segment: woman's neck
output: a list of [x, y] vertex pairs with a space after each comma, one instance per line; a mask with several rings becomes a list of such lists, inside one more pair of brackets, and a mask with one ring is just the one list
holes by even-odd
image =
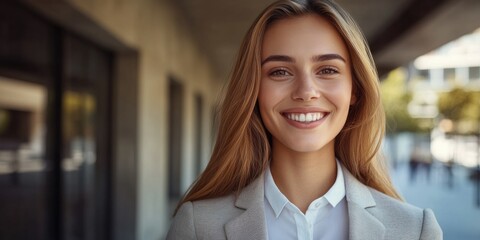
[[285, 196], [304, 213], [305, 213], [312, 201], [324, 195], [329, 190], [336, 180], [337, 167], [334, 152], [333, 141], [318, 151], [306, 153], [296, 152], [287, 148], [279, 143], [274, 143], [272, 147], [272, 160], [270, 166], [271, 172], [276, 185]]

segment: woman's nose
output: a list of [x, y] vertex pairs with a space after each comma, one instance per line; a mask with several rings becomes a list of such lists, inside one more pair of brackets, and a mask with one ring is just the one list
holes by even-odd
[[303, 75], [296, 79], [296, 82], [294, 91], [292, 92], [292, 96], [293, 100], [300, 101], [309, 101], [317, 99], [321, 96], [314, 81], [314, 77], [310, 76], [306, 74], [303, 74]]

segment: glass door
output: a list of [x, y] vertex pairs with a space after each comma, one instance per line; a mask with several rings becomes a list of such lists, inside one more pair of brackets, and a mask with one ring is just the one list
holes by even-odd
[[109, 115], [110, 105], [109, 101], [110, 63], [111, 58], [109, 54], [90, 43], [72, 35], [66, 34], [64, 38], [64, 68], [62, 122], [62, 160], [63, 198], [64, 239], [104, 239], [107, 227], [106, 219], [108, 212], [110, 170], [109, 151]]
[[112, 120], [110, 96], [111, 80], [111, 53], [80, 37], [65, 31], [28, 10], [17, 1], [0, 1], [0, 239], [18, 240], [29, 239], [110, 239], [111, 193], [111, 155], [110, 142]]

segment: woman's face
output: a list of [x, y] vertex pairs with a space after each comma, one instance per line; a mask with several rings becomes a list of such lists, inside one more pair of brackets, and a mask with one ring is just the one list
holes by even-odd
[[296, 152], [314, 152], [322, 150], [334, 151], [334, 140], [345, 124], [350, 106], [353, 102], [352, 91], [352, 80], [349, 55], [348, 51], [341, 37], [333, 26], [325, 19], [317, 15], [310, 14], [276, 21], [269, 26], [265, 34], [262, 46], [262, 75], [258, 102], [262, 119], [266, 127], [271, 134], [274, 147], [287, 148]]

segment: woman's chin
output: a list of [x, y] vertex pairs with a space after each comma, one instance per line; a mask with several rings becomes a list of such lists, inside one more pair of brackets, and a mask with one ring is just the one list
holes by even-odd
[[330, 146], [329, 147], [330, 144], [313, 143], [309, 141], [310, 142], [304, 142], [298, 141], [294, 143], [293, 143], [286, 147], [292, 150], [290, 151], [301, 153], [313, 153], [327, 150]]

